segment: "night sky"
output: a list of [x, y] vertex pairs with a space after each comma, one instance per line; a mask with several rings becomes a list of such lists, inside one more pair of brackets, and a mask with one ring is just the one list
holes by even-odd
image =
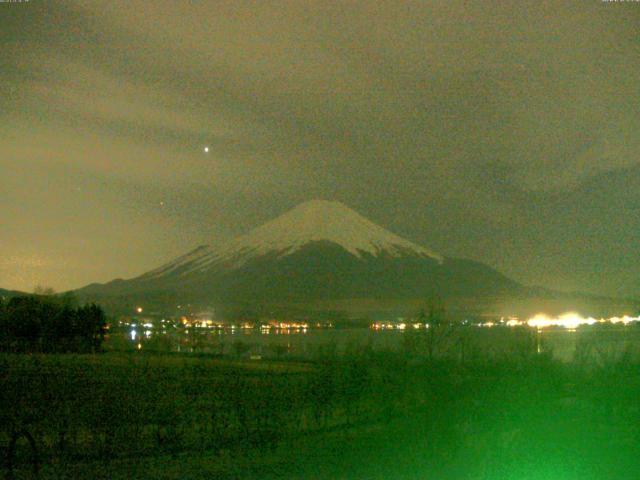
[[32, 0], [22, 3], [0, 3], [0, 288], [31, 290], [37, 283], [62, 290], [116, 277], [133, 277], [203, 243], [215, 244], [259, 224], [312, 197], [339, 200], [384, 227], [443, 254], [482, 260], [523, 283], [625, 296], [640, 294], [640, 2], [612, 3], [598, 0], [526, 1], [289, 1], [56, 1]]

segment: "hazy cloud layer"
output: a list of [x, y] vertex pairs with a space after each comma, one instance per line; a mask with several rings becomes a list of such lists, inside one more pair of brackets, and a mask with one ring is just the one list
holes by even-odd
[[0, 236], [0, 283], [1, 287], [29, 289], [38, 282], [62, 289], [140, 273], [198, 244], [222, 241], [314, 196], [341, 200], [378, 223], [446, 255], [470, 257], [490, 263], [520, 281], [560, 288], [630, 295], [640, 293], [640, 259], [637, 253], [640, 228], [640, 37], [640, 4], [591, 1], [480, 2], [446, 1], [376, 1], [206, 2], [149, 1], [63, 2], [34, 0], [19, 4], [0, 4], [0, 117], [0, 202], [3, 206]]

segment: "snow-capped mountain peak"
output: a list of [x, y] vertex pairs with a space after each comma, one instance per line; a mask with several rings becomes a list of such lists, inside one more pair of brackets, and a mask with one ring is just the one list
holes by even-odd
[[210, 269], [223, 264], [227, 267], [237, 267], [245, 264], [248, 260], [268, 254], [275, 254], [282, 257], [293, 253], [313, 242], [329, 242], [337, 245], [356, 257], [361, 258], [366, 254], [376, 257], [382, 255], [393, 257], [399, 257], [407, 255], [431, 258], [439, 262], [443, 260], [441, 256], [427, 249], [401, 237], [375, 224], [340, 202], [323, 200], [310, 200], [299, 205], [278, 217], [238, 237], [219, 248], [200, 248], [145, 275], [146, 278], [152, 278], [179, 271], [181, 275]]
[[312, 200], [301, 204], [277, 218], [257, 228], [233, 242], [236, 247], [254, 250], [261, 253], [272, 251], [281, 251], [289, 253], [310, 242], [319, 241], [328, 241], [339, 245], [352, 254], [359, 257], [366, 252], [376, 257], [382, 250], [392, 255], [398, 255], [402, 249], [439, 259], [440, 256], [392, 233], [368, 220], [356, 212], [338, 201]]
[[90, 285], [80, 291], [87, 298], [120, 298], [120, 303], [133, 301], [158, 302], [172, 309], [184, 302], [206, 306], [219, 305], [223, 308], [245, 308], [250, 305], [295, 306], [296, 311], [303, 306], [319, 307], [327, 300], [361, 299], [380, 300], [415, 300], [436, 293], [445, 297], [475, 297], [482, 298], [525, 294], [526, 289], [488, 266], [469, 260], [442, 257], [373, 223], [339, 202], [319, 200], [304, 203], [276, 218], [222, 245], [200, 247], [154, 270], [133, 279], [113, 281], [103, 285]]

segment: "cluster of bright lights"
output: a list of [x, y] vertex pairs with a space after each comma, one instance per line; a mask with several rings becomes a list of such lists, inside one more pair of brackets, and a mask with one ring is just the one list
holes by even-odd
[[369, 326], [375, 330], [404, 330], [409, 328], [418, 329], [424, 328], [428, 328], [429, 326], [428, 324], [418, 323], [409, 323], [401, 322], [403, 323], [379, 322], [374, 323]]
[[613, 317], [608, 320], [610, 322], [614, 324], [618, 323], [622, 323], [625, 325], [632, 322], [640, 321], [640, 316], [636, 317], [631, 317], [626, 315], [622, 317]]
[[621, 323], [626, 325], [632, 322], [640, 321], [640, 317], [632, 317], [627, 315], [620, 317], [616, 317], [596, 319], [592, 317], [585, 317], [573, 312], [569, 312], [554, 318], [544, 314], [538, 314], [526, 321], [522, 321], [515, 319], [511, 319], [505, 324], [508, 326], [515, 326], [526, 325], [538, 329], [550, 327], [561, 327], [569, 329], [575, 329], [583, 325], [593, 325], [597, 323], [607, 323], [616, 324]]
[[[208, 319], [191, 319], [183, 315], [180, 319], [182, 325], [187, 328], [206, 328], [210, 329], [217, 328], [219, 329], [228, 327], [225, 324]], [[235, 328], [235, 325], [232, 326]]]
[[293, 331], [306, 333], [309, 327], [309, 324], [305, 322], [286, 322], [270, 321], [269, 323], [260, 325], [260, 331], [263, 333], [268, 333], [272, 330], [277, 331]]

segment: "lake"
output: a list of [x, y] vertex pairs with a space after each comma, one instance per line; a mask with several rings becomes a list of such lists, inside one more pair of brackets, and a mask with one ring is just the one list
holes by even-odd
[[627, 354], [637, 358], [640, 351], [640, 328], [637, 324], [621, 325], [583, 325], [576, 329], [555, 327], [540, 329], [521, 327], [495, 326], [491, 328], [468, 325], [445, 330], [430, 339], [428, 330], [377, 330], [370, 328], [303, 328], [287, 329], [233, 328], [218, 329], [195, 328], [187, 329], [143, 327], [123, 329], [111, 332], [105, 346], [111, 350], [139, 350], [159, 352], [174, 352], [262, 358], [312, 358], [325, 355], [338, 355], [370, 349], [375, 351], [396, 350], [407, 350], [419, 355], [426, 355], [428, 342], [433, 342], [438, 355], [478, 358], [531, 353], [549, 354], [562, 361], [571, 361], [575, 359], [612, 360]]

